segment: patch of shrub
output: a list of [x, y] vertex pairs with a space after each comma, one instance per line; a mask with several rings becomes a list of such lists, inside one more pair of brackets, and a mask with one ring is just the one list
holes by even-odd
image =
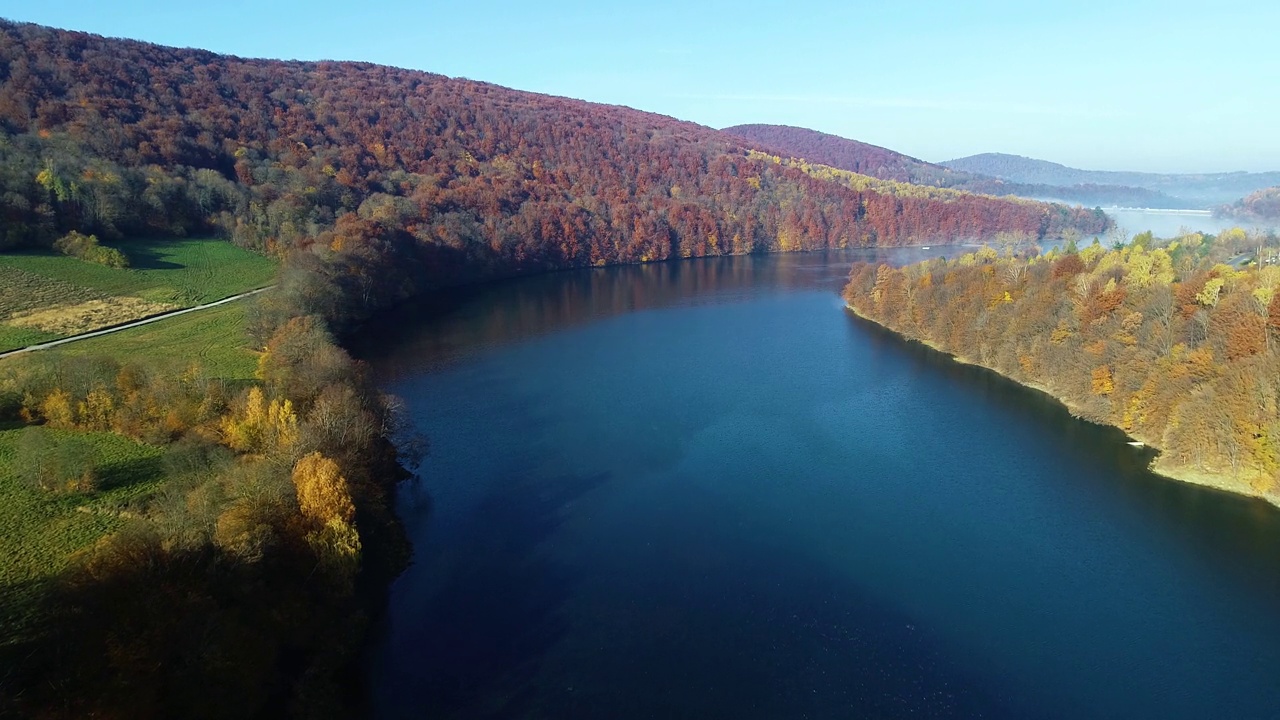
[[87, 235], [73, 231], [54, 242], [54, 248], [64, 254], [81, 260], [119, 269], [129, 268], [129, 259], [124, 253], [117, 249], [101, 245], [96, 235]]
[[41, 491], [57, 493], [76, 493], [91, 492], [97, 488], [98, 476], [93, 449], [87, 442], [80, 438], [71, 436], [60, 437], [44, 427], [28, 427], [21, 432], [17, 441], [14, 467], [20, 479], [28, 485]]

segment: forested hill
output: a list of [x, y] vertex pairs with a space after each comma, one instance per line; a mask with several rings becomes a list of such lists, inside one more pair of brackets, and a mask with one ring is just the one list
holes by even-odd
[[1197, 207], [1207, 208], [1236, 200], [1259, 189], [1280, 184], [1280, 172], [1249, 173], [1245, 172], [1183, 174], [1082, 170], [1047, 161], [1000, 153], [986, 153], [940, 163], [950, 169], [998, 177], [1010, 182], [1058, 185], [1085, 184], [1138, 187], [1176, 197]]
[[955, 189], [967, 192], [1000, 196], [1013, 195], [1029, 198], [1047, 198], [1090, 206], [1109, 205], [1173, 208], [1192, 207], [1188, 202], [1146, 188], [1071, 182], [1057, 183], [1012, 181], [977, 172], [930, 163], [878, 146], [804, 128], [776, 125], [754, 124], [726, 128], [725, 132], [756, 142], [784, 154], [881, 179]]
[[725, 132], [800, 158], [845, 170], [887, 180], [940, 187], [958, 187], [974, 179], [972, 174], [929, 163], [879, 146], [799, 127], [763, 124], [747, 124], [724, 128]]
[[312, 250], [334, 283], [363, 284], [355, 293], [374, 306], [421, 285], [533, 270], [704, 255], [979, 237], [1006, 230], [1041, 235], [1069, 225], [1096, 232], [1106, 219], [1064, 207], [984, 197], [894, 197], [892, 188], [857, 189], [748, 152], [755, 145], [710, 128], [638, 111], [506, 89], [484, 83], [361, 63], [252, 60], [7, 22], [0, 25], [0, 209], [5, 221], [1, 245], [41, 243], [73, 229], [109, 235], [168, 235], [220, 227], [240, 245], [281, 252], [294, 248]]
[[1274, 240], [1235, 229], [1215, 237], [1190, 234], [1160, 246], [1146, 233], [1127, 246], [1109, 249], [1096, 244], [1076, 252], [1074, 247], [1033, 258], [1001, 256], [992, 250], [902, 268], [862, 265], [855, 267], [844, 296], [858, 314], [894, 330], [1053, 394], [1086, 419], [1115, 426], [1162, 451], [1156, 468], [1170, 475], [1280, 502], [1280, 298], [1280, 267], [1245, 263], [1261, 249], [1267, 258], [1275, 258]]
[[1255, 192], [1232, 204], [1224, 206], [1218, 209], [1218, 214], [1223, 216], [1239, 218], [1243, 220], [1275, 224], [1280, 224], [1280, 187], [1269, 187]]

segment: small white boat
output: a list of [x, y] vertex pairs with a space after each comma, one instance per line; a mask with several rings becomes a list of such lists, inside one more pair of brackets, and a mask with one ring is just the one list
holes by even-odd
[[1144, 447], [1144, 443], [1140, 441], [1131, 441], [1127, 443], [1130, 444], [1128, 445], [1135, 447]]

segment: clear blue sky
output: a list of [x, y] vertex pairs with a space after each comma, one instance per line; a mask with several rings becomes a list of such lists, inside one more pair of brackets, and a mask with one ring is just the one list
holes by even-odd
[[0, 0], [0, 17], [254, 57], [364, 60], [489, 81], [509, 87], [626, 105], [718, 127], [749, 122], [795, 124], [862, 140], [935, 161], [986, 151], [1018, 153], [1087, 168], [1165, 171], [1280, 170], [1280, 1], [1121, 0], [944, 2], [898, 1], [707, 2], [662, 0], [630, 4], [544, 0], [521, 2], [388, 0], [356, 2], [274, 0], [199, 2], [136, 0]]

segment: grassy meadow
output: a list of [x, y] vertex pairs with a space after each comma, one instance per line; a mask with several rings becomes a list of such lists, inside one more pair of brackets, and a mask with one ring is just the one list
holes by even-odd
[[109, 356], [123, 361], [133, 357], [168, 358], [197, 362], [211, 375], [231, 381], [247, 381], [253, 379], [258, 357], [247, 346], [245, 326], [246, 301], [237, 301], [105, 335], [71, 343], [34, 354], [25, 354], [0, 361], [0, 372], [6, 361], [36, 361], [56, 357]]
[[90, 449], [102, 484], [93, 493], [49, 494], [22, 483], [14, 463], [22, 428], [0, 429], [0, 626], [8, 629], [0, 634], [0, 645], [17, 637], [39, 609], [34, 602], [44, 590], [44, 585], [68, 563], [73, 554], [89, 546], [124, 523], [132, 503], [157, 490], [162, 450], [109, 432], [88, 433], [68, 431], [50, 431], [60, 437], [76, 436]]
[[30, 346], [57, 339], [59, 335], [50, 332], [0, 324], [0, 352]]
[[180, 239], [161, 241], [125, 241], [111, 245], [128, 255], [131, 268], [116, 269], [53, 253], [20, 253], [0, 254], [0, 352], [155, 315], [169, 310], [201, 304], [270, 284], [276, 270], [276, 262], [218, 239]]
[[[100, 484], [93, 492], [49, 493], [23, 482], [16, 462], [21, 426], [0, 424], [0, 629], [0, 647], [19, 638], [39, 612], [38, 600], [50, 580], [66, 567], [73, 556], [127, 523], [133, 507], [150, 499], [163, 488], [162, 449], [109, 432], [50, 431], [57, 437], [76, 437], [90, 449]], [[0, 313], [54, 306], [60, 300], [78, 303], [128, 296], [188, 305], [209, 301], [271, 283], [275, 263], [220, 241], [191, 240], [160, 248], [135, 270], [116, 270], [54, 255], [0, 255]], [[15, 374], [25, 364], [43, 364], [62, 358], [106, 356], [124, 362], [132, 358], [173, 359], [175, 363], [198, 362], [210, 375], [238, 384], [252, 380], [258, 359], [249, 349], [245, 329], [246, 302], [231, 303], [47, 350], [0, 359], [0, 392], [7, 374]], [[0, 324], [0, 350], [52, 339], [57, 335]], [[142, 256], [133, 249], [131, 259]]]
[[[124, 526], [134, 504], [148, 500], [164, 487], [161, 457], [164, 449], [108, 432], [50, 431], [61, 437], [76, 436], [89, 445], [100, 480], [99, 489], [89, 493], [55, 494], [44, 492], [21, 481], [15, 453], [22, 427], [0, 425], [0, 629], [0, 647], [19, 638], [39, 612], [38, 601], [50, 580], [65, 568], [74, 554], [88, 548], [104, 536]], [[252, 380], [257, 360], [248, 348], [244, 328], [246, 304], [236, 302], [52, 349], [0, 359], [0, 376], [24, 363], [43, 363], [59, 357], [108, 356], [123, 361], [133, 357], [168, 358], [197, 361], [210, 373], [234, 383]]]

